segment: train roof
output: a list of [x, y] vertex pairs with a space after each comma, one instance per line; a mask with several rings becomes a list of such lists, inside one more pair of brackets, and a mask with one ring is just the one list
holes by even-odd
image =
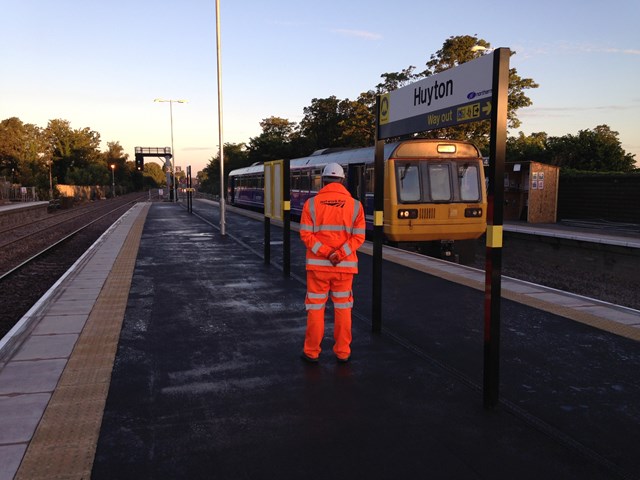
[[[376, 152], [374, 146], [354, 149], [326, 149], [318, 150], [309, 156], [290, 160], [290, 168], [295, 169], [305, 167], [322, 167], [329, 163], [337, 163], [341, 165], [346, 165], [356, 163], [372, 163]], [[467, 142], [461, 141], [438, 139], [417, 139], [390, 143], [384, 145], [384, 161], [388, 160], [397, 151], [402, 157], [425, 156], [424, 144], [433, 145], [429, 156], [439, 156], [437, 149], [437, 144], [447, 144], [466, 145], [465, 156], [479, 157], [480, 153], [475, 146]], [[256, 164], [229, 172], [229, 176], [250, 174], [263, 172], [264, 164]]]

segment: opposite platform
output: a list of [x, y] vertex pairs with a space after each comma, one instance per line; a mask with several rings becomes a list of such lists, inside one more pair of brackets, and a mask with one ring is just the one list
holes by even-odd
[[137, 204], [118, 220], [65, 274], [0, 342], [0, 355], [4, 360], [0, 375], [0, 480], [13, 479], [25, 453], [22, 469], [17, 478], [89, 478], [113, 362], [141, 231], [149, 204]]

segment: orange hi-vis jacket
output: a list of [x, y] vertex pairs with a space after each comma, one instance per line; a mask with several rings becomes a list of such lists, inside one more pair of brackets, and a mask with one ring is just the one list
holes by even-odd
[[[356, 251], [364, 243], [366, 230], [365, 218], [362, 204], [353, 198], [342, 184], [337, 182], [328, 184], [321, 189], [316, 196], [307, 200], [303, 208], [300, 226], [300, 236], [307, 249], [306, 258], [306, 270], [351, 273], [358, 273], [358, 261]], [[338, 255], [339, 263], [334, 266], [328, 258], [334, 252]]]

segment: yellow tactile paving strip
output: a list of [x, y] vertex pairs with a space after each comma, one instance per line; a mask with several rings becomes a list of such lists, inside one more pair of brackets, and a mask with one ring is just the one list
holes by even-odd
[[92, 468], [115, 356], [143, 228], [149, 208], [147, 204], [142, 210], [132, 227], [108, 277], [84, 328], [25, 454], [15, 479], [33, 480], [68, 479], [90, 479]]

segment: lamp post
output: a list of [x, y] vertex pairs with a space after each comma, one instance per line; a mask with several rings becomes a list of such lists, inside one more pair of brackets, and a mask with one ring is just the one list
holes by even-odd
[[[52, 166], [53, 160], [50, 158], [45, 161], [45, 163], [49, 168], [49, 181], [50, 185], [49, 194], [49, 201], [53, 200], [53, 195], [52, 174]], [[45, 157], [45, 153], [39, 153], [37, 154], [40, 159], [42, 159]]]
[[49, 167], [49, 174], [50, 188], [49, 192], [50, 194], [50, 200], [53, 200], [53, 195], [52, 176], [52, 165], [53, 161], [51, 159], [47, 161], [47, 163]]
[[170, 105], [170, 115], [171, 137], [172, 161], [171, 169], [172, 171], [172, 180], [173, 184], [168, 186], [173, 192], [173, 197], [174, 201], [177, 201], [177, 189], [175, 175], [175, 154], [173, 138], [173, 128], [172, 105], [174, 103], [188, 103], [188, 101], [183, 99], [178, 100], [170, 99], [166, 99], [156, 98], [153, 102], [168, 102]]
[[111, 164], [110, 166], [112, 170], [112, 196], [114, 199], [116, 195], [115, 192], [115, 164]]

